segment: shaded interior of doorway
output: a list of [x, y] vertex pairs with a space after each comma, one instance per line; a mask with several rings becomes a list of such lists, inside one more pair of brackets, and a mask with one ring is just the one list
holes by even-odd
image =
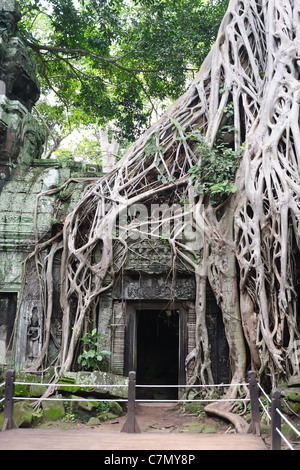
[[17, 306], [17, 292], [0, 292], [0, 340], [4, 342], [7, 352], [11, 350], [12, 346], [11, 337], [12, 339], [13, 330], [15, 321]]
[[223, 383], [229, 383], [231, 380], [231, 376], [229, 356], [229, 348], [225, 333], [225, 329], [222, 316], [222, 312], [218, 306], [212, 291], [208, 287], [207, 291], [206, 306], [206, 321], [208, 332], [208, 336], [210, 347], [210, 353], [212, 370], [212, 374], [214, 379], [214, 383], [218, 384]]
[[[179, 312], [176, 310], [137, 310], [137, 385], [174, 385], [178, 384], [179, 332]], [[137, 387], [136, 394], [137, 398], [150, 399], [178, 399], [178, 387], [166, 388], [151, 388]]]

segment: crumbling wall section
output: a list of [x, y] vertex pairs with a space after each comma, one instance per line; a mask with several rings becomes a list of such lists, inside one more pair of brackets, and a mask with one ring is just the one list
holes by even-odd
[[[64, 218], [80, 198], [86, 182], [80, 182], [80, 178], [87, 179], [101, 175], [101, 167], [73, 162], [68, 166], [55, 160], [41, 160], [44, 141], [44, 132], [31, 112], [40, 95], [35, 62], [18, 35], [17, 24], [21, 17], [18, 3], [14, 0], [3, 0], [0, 5], [0, 365], [7, 365], [12, 356], [17, 368], [21, 368], [24, 364], [34, 360], [40, 351], [44, 326], [42, 312], [43, 302], [37, 270], [32, 268], [37, 261], [29, 256], [34, 250], [36, 243], [48, 240], [62, 227]], [[55, 351], [59, 346], [59, 322], [54, 319], [53, 342]], [[59, 287], [59, 258], [54, 263], [57, 276], [55, 288], [57, 298]], [[73, 178], [74, 182], [60, 191], [60, 187]], [[42, 256], [48, 256], [46, 249]]]

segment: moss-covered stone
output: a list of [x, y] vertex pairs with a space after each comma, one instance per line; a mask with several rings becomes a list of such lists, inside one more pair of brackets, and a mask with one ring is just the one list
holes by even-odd
[[98, 402], [88, 401], [79, 401], [78, 404], [79, 407], [86, 411], [92, 411], [96, 408], [97, 408], [99, 404]]
[[30, 386], [26, 385], [21, 385], [17, 384], [16, 386], [15, 384], [15, 396], [18, 397], [22, 397], [26, 398], [30, 397]]
[[[282, 424], [281, 427], [281, 431], [282, 433], [289, 442], [292, 442], [296, 440], [298, 441], [299, 439], [299, 437], [295, 431], [287, 424]], [[296, 426], [296, 428], [300, 433], [300, 428]]]
[[30, 402], [26, 401], [19, 401], [21, 402], [16, 402], [14, 405], [14, 420], [17, 426], [20, 427], [31, 427], [33, 422], [33, 415], [34, 413], [33, 408]]
[[282, 412], [283, 412], [288, 415], [298, 415], [300, 412], [300, 402], [296, 402], [289, 400], [283, 399], [281, 402], [281, 406]]
[[33, 397], [40, 397], [46, 392], [47, 388], [47, 386], [30, 385], [30, 396]]
[[[73, 380], [73, 383], [83, 385], [90, 385], [91, 388], [82, 387], [81, 392], [91, 392], [98, 398], [104, 395], [108, 396], [107, 395], [115, 397], [126, 398], [128, 397], [128, 378], [110, 373], [101, 371], [95, 371], [91, 372], [66, 372], [61, 379], [61, 381], [67, 380]], [[75, 393], [73, 386], [72, 391], [70, 386], [71, 393]], [[80, 387], [77, 388], [76, 393], [80, 391]], [[102, 387], [98, 387], [99, 384]]]
[[[24, 372], [18, 372], [16, 375], [16, 382], [24, 382], [24, 384], [19, 384], [15, 385], [15, 396], [24, 397], [41, 397], [47, 389], [47, 386], [42, 386], [40, 377], [32, 374], [28, 374]], [[45, 375], [44, 380], [45, 384], [51, 377]], [[27, 383], [33, 384], [35, 383], [38, 385], [24, 385]]]
[[116, 402], [108, 402], [110, 411], [114, 413], [115, 415], [120, 416], [122, 414], [123, 410], [120, 404]]
[[204, 424], [204, 425], [201, 432], [204, 433], [211, 433], [213, 434], [218, 432], [219, 428], [218, 424], [214, 423], [210, 424]]
[[106, 421], [112, 419], [116, 419], [117, 417], [117, 415], [111, 412], [105, 412], [103, 413], [102, 413], [98, 415], [98, 419], [101, 421]]
[[300, 404], [300, 387], [289, 387], [291, 388], [286, 388], [282, 390], [282, 395], [284, 399], [295, 402], [299, 402]]
[[[60, 378], [58, 382], [59, 387], [59, 391], [64, 392], [68, 392], [72, 394], [76, 394], [76, 392], [80, 391], [80, 386], [76, 387], [76, 379], [71, 377], [62, 377], [64, 378]], [[86, 391], [88, 391], [88, 389], [83, 389]]]
[[[110, 419], [114, 419], [121, 415], [124, 410], [118, 402], [112, 402], [100, 401], [94, 397], [90, 396], [81, 401], [80, 399], [80, 395], [74, 395], [68, 395], [65, 402], [66, 416], [69, 415], [74, 419], [83, 422], [87, 423], [90, 418], [97, 418], [102, 421], [106, 421]], [[69, 399], [74, 400], [68, 402]]]
[[200, 421], [192, 421], [191, 423], [187, 423], [184, 427], [184, 428], [180, 430], [180, 432], [184, 432], [199, 433], [203, 432], [204, 427], [204, 423]]
[[[45, 419], [52, 420], [57, 420], [62, 419], [65, 415], [65, 409], [63, 401], [57, 401], [51, 400], [47, 401], [43, 400], [42, 402], [43, 414]], [[57, 398], [61, 398], [61, 396], [57, 396]]]
[[96, 417], [91, 417], [87, 423], [88, 426], [96, 426], [101, 424], [100, 420]]
[[184, 407], [186, 411], [190, 413], [194, 413], [198, 414], [202, 413], [204, 409], [204, 405], [203, 405], [198, 402], [187, 402], [189, 403], [185, 403]]

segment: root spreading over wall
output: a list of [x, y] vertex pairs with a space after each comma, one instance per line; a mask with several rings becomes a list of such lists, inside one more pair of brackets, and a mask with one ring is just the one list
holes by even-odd
[[[220, 28], [216, 43], [189, 89], [130, 149], [113, 171], [90, 186], [75, 209], [65, 220], [62, 245], [62, 280], [61, 303], [63, 314], [62, 346], [59, 361], [60, 371], [67, 371], [71, 366], [85, 319], [92, 316], [100, 295], [114, 284], [115, 277], [127, 260], [128, 241], [116, 231], [121, 215], [135, 204], [148, 204], [165, 199], [177, 203], [188, 199], [195, 225], [206, 240], [200, 252], [187, 248], [175, 229], [168, 240], [175, 263], [181, 259], [194, 273], [196, 281], [196, 348], [186, 360], [193, 369], [191, 382], [212, 383], [210, 352], [205, 320], [205, 294], [208, 279], [222, 312], [229, 349], [233, 383], [244, 382], [247, 366], [253, 368], [272, 385], [299, 373], [299, 358], [295, 352], [295, 345], [299, 338], [299, 317], [297, 313], [297, 264], [299, 260], [300, 180], [299, 176], [300, 158], [299, 108], [300, 100], [300, 6], [297, 0], [232, 0]], [[191, 169], [204, 164], [200, 140], [195, 138], [196, 131], [205, 137], [207, 148], [220, 154], [220, 137], [230, 151], [241, 155], [235, 178], [235, 190], [217, 200], [209, 190], [200, 190], [190, 173]], [[235, 397], [237, 392], [234, 386], [227, 394]], [[35, 367], [42, 364], [42, 356]]]

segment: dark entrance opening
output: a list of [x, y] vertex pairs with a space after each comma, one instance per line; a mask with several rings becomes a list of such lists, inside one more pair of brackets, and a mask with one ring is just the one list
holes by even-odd
[[16, 315], [17, 305], [17, 293], [13, 292], [0, 292], [0, 329], [2, 333], [1, 337], [1, 341], [5, 342], [6, 352], [8, 355], [11, 351], [12, 347], [12, 342], [11, 340], [13, 332]]
[[206, 320], [208, 332], [208, 336], [210, 345], [210, 352], [212, 368], [212, 375], [216, 384], [225, 383], [229, 383], [231, 379], [230, 363], [229, 358], [229, 348], [225, 333], [225, 329], [222, 316], [222, 313], [210, 288], [208, 287], [207, 291], [206, 308]]
[[[137, 385], [174, 385], [178, 384], [179, 362], [179, 310], [137, 310]], [[152, 399], [178, 399], [178, 387], [166, 388], [149, 388], [137, 387], [137, 398]]]

